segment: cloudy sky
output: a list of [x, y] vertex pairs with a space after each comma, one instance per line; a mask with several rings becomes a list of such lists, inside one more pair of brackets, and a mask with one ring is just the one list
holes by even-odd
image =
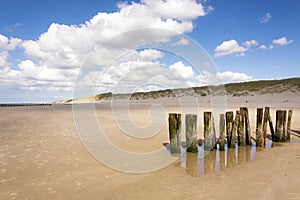
[[[120, 86], [133, 84], [133, 91], [143, 91], [161, 89], [168, 87], [199, 86], [207, 84], [211, 75], [206, 71], [196, 71], [200, 66], [194, 66], [189, 61], [177, 56], [175, 52], [167, 52], [162, 49], [144, 48], [155, 43], [171, 44], [183, 47], [188, 46], [191, 41], [198, 43], [202, 46], [215, 64], [217, 68], [215, 75], [225, 83], [266, 79], [277, 79], [293, 77], [299, 77], [300, 73], [299, 67], [300, 37], [299, 31], [300, 4], [298, 0], [273, 1], [269, 0], [158, 0], [125, 1], [85, 0], [42, 1], [33, 0], [1, 0], [0, 15], [0, 102], [46, 102], [64, 99], [72, 98], [75, 82], [93, 88], [96, 92], [121, 91]], [[154, 30], [166, 29], [172, 32]], [[155, 31], [145, 31], [146, 27]], [[141, 32], [134, 32], [134, 30], [145, 30]], [[174, 36], [179, 40], [173, 41]], [[125, 35], [132, 30], [131, 34]]]

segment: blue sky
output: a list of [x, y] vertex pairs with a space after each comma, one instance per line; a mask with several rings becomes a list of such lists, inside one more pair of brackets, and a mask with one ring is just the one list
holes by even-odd
[[[153, 28], [164, 27], [187, 35], [203, 46], [216, 64], [220, 76], [224, 82], [234, 82], [264, 79], [278, 79], [300, 76], [299, 66], [300, 36], [299, 32], [300, 4], [297, 0], [276, 1], [266, 0], [204, 0], [200, 1], [190, 0], [179, 1], [175, 0], [146, 0], [130, 2], [118, 1], [91, 0], [87, 1], [79, 0], [50, 1], [28, 0], [2, 0], [0, 10], [0, 102], [45, 102], [63, 99], [72, 98], [74, 84], [79, 75], [82, 62], [92, 48], [107, 39], [112, 35], [139, 28], [149, 27]], [[101, 76], [103, 83], [97, 92], [106, 92], [114, 89], [118, 80], [111, 73], [127, 74], [135, 71], [139, 72], [141, 63], [151, 66], [162, 65], [179, 73], [191, 86], [204, 85], [203, 76], [195, 73], [189, 63], [164, 53], [148, 49], [142, 53], [135, 50], [123, 63], [119, 62], [109, 70], [99, 69], [83, 76], [83, 80], [88, 80], [88, 85], [93, 87]], [[179, 87], [183, 84], [174, 81], [172, 77], [158, 75], [160, 71], [150, 73], [145, 69], [146, 79], [157, 80], [164, 80], [161, 85], [172, 82], [171, 87]], [[150, 43], [152, 39], [166, 39], [162, 36], [152, 34], [145, 43]], [[114, 50], [107, 48], [105, 50], [113, 54]], [[156, 87], [148, 87], [148, 89], [161, 89]], [[136, 49], [140, 45], [133, 42]], [[132, 50], [128, 46], [127, 51]]]

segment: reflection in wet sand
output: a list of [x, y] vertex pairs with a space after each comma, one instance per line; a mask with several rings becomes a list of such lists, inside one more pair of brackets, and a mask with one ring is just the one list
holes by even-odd
[[181, 168], [184, 169], [187, 174], [194, 177], [199, 176], [203, 176], [204, 174], [222, 171], [227, 168], [231, 168], [239, 164], [241, 164], [254, 159], [256, 149], [255, 145], [253, 146], [238, 146], [228, 149], [226, 146], [225, 151], [214, 150], [216, 151], [205, 151], [203, 146], [198, 148], [198, 153], [186, 153], [182, 155], [181, 160]]

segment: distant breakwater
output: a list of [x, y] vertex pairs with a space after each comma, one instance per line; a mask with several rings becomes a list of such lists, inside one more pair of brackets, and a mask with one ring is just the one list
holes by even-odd
[[0, 107], [20, 107], [35, 106], [52, 106], [52, 104], [50, 103], [16, 103], [12, 104], [0, 104]]

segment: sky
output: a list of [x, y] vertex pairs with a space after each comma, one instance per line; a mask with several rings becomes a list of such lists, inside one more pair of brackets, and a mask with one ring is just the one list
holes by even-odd
[[[72, 0], [1, 0], [0, 13], [0, 103], [33, 102], [49, 102], [65, 99], [73, 98], [74, 87], [82, 86], [91, 88], [96, 93], [111, 92], [127, 92], [119, 88], [130, 88], [130, 92], [205, 85], [211, 83], [210, 77], [218, 77], [223, 83], [270, 79], [280, 79], [300, 76], [299, 60], [300, 44], [299, 24], [300, 12], [300, 3], [296, 0], [275, 1], [271, 0], [145, 0], [138, 1]], [[178, 46], [182, 49], [186, 48], [192, 43], [196, 43], [201, 46], [203, 50], [215, 65], [217, 71], [208, 71], [203, 68], [205, 63], [195, 66], [194, 62], [182, 57], [176, 52], [170, 52], [165, 49], [154, 48], [159, 44], [165, 46]], [[199, 56], [199, 63], [208, 58]], [[203, 55], [196, 50], [195, 54]]]

